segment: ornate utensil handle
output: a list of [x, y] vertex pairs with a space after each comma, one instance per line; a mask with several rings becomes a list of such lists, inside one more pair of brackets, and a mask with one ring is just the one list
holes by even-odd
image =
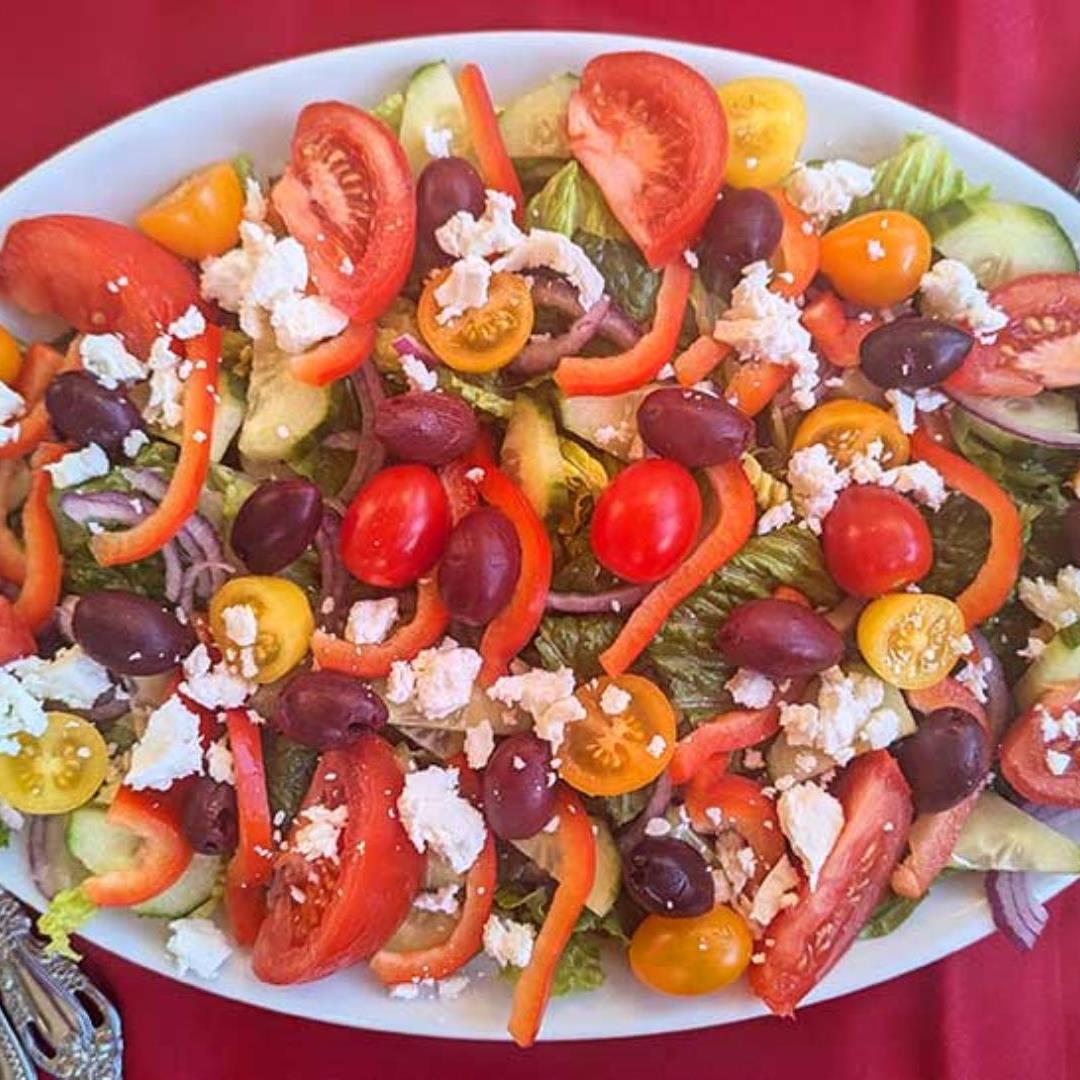
[[15, 1032], [5, 1014], [0, 1010], [0, 1080], [36, 1080], [36, 1071], [32, 1062], [25, 1052]]

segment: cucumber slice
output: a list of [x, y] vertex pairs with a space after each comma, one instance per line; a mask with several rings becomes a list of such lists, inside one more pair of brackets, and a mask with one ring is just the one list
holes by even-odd
[[981, 794], [954, 847], [950, 865], [966, 870], [1035, 871], [1073, 874], [1080, 873], [1080, 846], [993, 792], [986, 791]]
[[561, 508], [566, 498], [565, 469], [554, 420], [547, 408], [529, 395], [521, 393], [515, 399], [500, 456], [501, 466], [522, 490], [539, 516], [543, 518]]
[[1069, 272], [1078, 270], [1077, 251], [1052, 214], [1043, 209], [1022, 204], [990, 201], [971, 202], [960, 200], [931, 215], [927, 223], [936, 248], [948, 257], [959, 260], [971, 269], [981, 286], [989, 289], [1024, 275], [1036, 272]]
[[85, 806], [73, 812], [69, 819], [66, 838], [69, 851], [93, 874], [103, 874], [133, 866], [141, 840], [128, 829], [107, 822], [106, 808], [95, 806]]
[[1029, 708], [1052, 688], [1080, 679], [1080, 647], [1072, 647], [1059, 633], [1050, 640], [1043, 651], [1031, 664], [1015, 686], [1013, 692], [1018, 708], [1022, 711]]
[[456, 156], [467, 156], [470, 144], [464, 110], [454, 77], [445, 61], [439, 61], [423, 66], [415, 72], [406, 88], [399, 137], [414, 173], [418, 175], [431, 156], [426, 149], [425, 130], [449, 129], [452, 133], [451, 152]]
[[571, 154], [566, 125], [568, 102], [579, 81], [577, 76], [567, 73], [556, 76], [541, 86], [517, 98], [506, 107], [499, 117], [499, 126], [506, 152], [513, 158], [569, 158]]
[[135, 913], [145, 917], [170, 918], [180, 918], [189, 915], [208, 902], [214, 894], [224, 868], [224, 861], [220, 856], [195, 854], [184, 873], [172, 886], [156, 896], [131, 908]]
[[333, 405], [331, 388], [311, 386], [296, 379], [289, 370], [290, 356], [277, 348], [268, 334], [254, 342], [246, 412], [240, 432], [238, 445], [241, 455], [254, 463], [280, 461], [303, 450], [305, 441], [330, 419]]
[[[218, 382], [219, 400], [216, 404], [211, 441], [211, 462], [219, 463], [243, 424], [246, 408], [245, 400], [234, 387], [233, 379], [226, 373], [222, 373]], [[156, 435], [165, 440], [179, 446], [182, 441], [181, 428], [155, 430]]]
[[560, 396], [558, 400], [559, 419], [565, 429], [596, 447], [623, 461], [629, 461], [641, 444], [636, 419], [637, 410], [643, 398], [654, 389], [654, 384], [623, 394], [608, 396]]

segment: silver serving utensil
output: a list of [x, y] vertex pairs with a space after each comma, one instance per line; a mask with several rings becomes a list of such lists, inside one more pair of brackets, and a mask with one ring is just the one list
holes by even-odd
[[119, 1015], [110, 1002], [70, 959], [46, 953], [32, 932], [30, 915], [11, 895], [0, 889], [0, 1000], [26, 1053], [41, 1068], [61, 1080], [119, 1080], [122, 1076], [122, 1033]]
[[4, 1013], [0, 1009], [0, 1080], [36, 1080], [36, 1071], [32, 1062], [25, 1052], [11, 1024]]

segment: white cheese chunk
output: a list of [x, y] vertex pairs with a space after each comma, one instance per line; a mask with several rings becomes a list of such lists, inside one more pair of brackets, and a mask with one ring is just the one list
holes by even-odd
[[1080, 568], [1073, 565], [1067, 565], [1059, 570], [1053, 583], [1040, 576], [1035, 578], [1021, 577], [1019, 584], [1019, 597], [1024, 606], [1041, 620], [1057, 630], [1070, 626], [1080, 618]]
[[25, 688], [21, 681], [6, 668], [0, 670], [0, 754], [15, 755], [20, 752], [20, 742], [14, 737], [21, 734], [37, 737], [43, 734], [47, 727], [47, 718], [40, 701]]
[[166, 951], [173, 957], [179, 975], [183, 976], [190, 971], [201, 978], [211, 979], [216, 977], [220, 969], [231, 955], [233, 950], [224, 934], [216, 924], [205, 918], [183, 918], [169, 923], [170, 935], [166, 944]]
[[535, 939], [535, 929], [532, 925], [492, 914], [484, 926], [483, 935], [484, 952], [503, 968], [510, 966], [521, 969], [527, 967], [531, 958]]
[[98, 335], [92, 334], [84, 335], [79, 343], [79, 352], [83, 368], [93, 376], [100, 384], [108, 389], [115, 389], [122, 383], [145, 378], [145, 365], [127, 350], [120, 336], [111, 333]]
[[477, 723], [467, 728], [465, 734], [465, 751], [468, 765], [471, 769], [478, 770], [485, 767], [494, 750], [494, 730], [489, 720], [483, 719]]
[[425, 392], [435, 391], [438, 386], [438, 374], [420, 359], [411, 355], [403, 355], [401, 359], [401, 368], [411, 390]]
[[185, 706], [181, 699], [174, 695], [168, 699], [150, 715], [145, 733], [132, 750], [130, 768], [124, 783], [135, 790], [167, 790], [174, 781], [188, 776], [202, 774], [204, 753], [201, 741], [199, 717]]
[[603, 713], [610, 716], [616, 716], [626, 712], [632, 701], [632, 696], [626, 691], [613, 682], [604, 688], [600, 701], [600, 706]]
[[75, 645], [59, 650], [50, 660], [34, 656], [12, 661], [6, 671], [19, 679], [25, 691], [41, 702], [55, 702], [79, 709], [90, 709], [99, 698], [112, 689], [112, 683], [107, 670], [84, 652], [80, 646]]
[[483, 307], [487, 303], [492, 271], [491, 265], [482, 257], [470, 255], [459, 259], [453, 263], [447, 276], [434, 291], [434, 298], [441, 309], [435, 319], [440, 325], [444, 325], [469, 310]]
[[25, 399], [4, 382], [0, 382], [0, 424], [3, 424], [23, 414], [25, 410]]
[[754, 895], [749, 914], [750, 919], [761, 927], [766, 927], [785, 906], [785, 897], [792, 897], [799, 884], [799, 875], [787, 855], [783, 855], [774, 865], [762, 881]]
[[345, 330], [349, 322], [348, 317], [323, 296], [291, 294], [278, 299], [272, 306], [270, 319], [279, 347], [286, 352], [293, 354], [306, 352], [319, 342], [339, 335]]
[[55, 462], [45, 465], [45, 469], [50, 475], [54, 488], [61, 489], [78, 486], [90, 480], [106, 475], [110, 469], [108, 457], [103, 449], [97, 443], [92, 443], [82, 449], [66, 453]]
[[955, 259], [946, 258], [938, 261], [922, 277], [920, 283], [920, 308], [923, 313], [947, 321], [961, 323], [972, 331], [981, 341], [992, 342], [999, 331], [1008, 324], [1008, 314], [990, 303], [988, 293], [979, 286], [973, 273], [966, 265]]
[[447, 128], [435, 128], [429, 124], [424, 126], [423, 135], [425, 150], [431, 158], [446, 158], [451, 156], [451, 149], [453, 138], [453, 131]]
[[224, 738], [210, 744], [206, 752], [206, 774], [217, 783], [235, 786], [235, 770], [233, 756], [226, 739]]
[[486, 190], [485, 195], [485, 208], [481, 217], [477, 219], [467, 211], [457, 211], [444, 224], [435, 230], [435, 239], [442, 251], [457, 258], [474, 256], [484, 258], [507, 251], [521, 243], [525, 237], [513, 220], [515, 206], [514, 199], [510, 196], [494, 190]]
[[756, 671], [746, 668], [739, 668], [732, 677], [727, 680], [725, 687], [731, 695], [735, 703], [751, 709], [761, 709], [769, 705], [776, 690], [775, 684], [766, 676]]
[[482, 815], [474, 806], [460, 795], [458, 789], [459, 769], [431, 766], [405, 774], [403, 789], [397, 801], [397, 809], [402, 823], [414, 846], [421, 853], [430, 848], [447, 860], [456, 873], [464, 873], [472, 867], [485, 843], [486, 831]]
[[290, 845], [307, 860], [312, 862], [324, 859], [335, 863], [339, 862], [339, 845], [341, 835], [348, 821], [348, 807], [343, 804], [332, 809], [318, 803], [302, 810], [298, 816], [298, 825]]
[[397, 597], [387, 597], [382, 599], [357, 601], [350, 609], [344, 633], [346, 640], [358, 645], [383, 643], [389, 635], [399, 616], [399, 603]]
[[605, 285], [604, 278], [580, 246], [561, 233], [542, 229], [532, 229], [523, 240], [494, 263], [495, 271], [517, 271], [540, 268], [547, 268], [566, 277], [578, 292], [579, 302], [587, 312], [603, 297]]
[[782, 830], [805, 869], [811, 891], [815, 890], [821, 869], [833, 848], [844, 824], [843, 807], [837, 799], [816, 784], [808, 781], [793, 786], [779, 796], [777, 812]]
[[786, 192], [793, 205], [810, 217], [820, 226], [824, 226], [830, 218], [847, 213], [854, 198], [868, 195], [874, 188], [873, 170], [847, 160], [834, 159], [815, 166], [798, 163], [786, 182]]

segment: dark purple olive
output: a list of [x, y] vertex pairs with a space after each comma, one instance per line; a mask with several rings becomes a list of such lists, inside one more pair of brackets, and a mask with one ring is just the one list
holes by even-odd
[[1080, 564], [1080, 503], [1072, 502], [1066, 512], [1063, 524], [1063, 533], [1064, 545], [1067, 555], [1060, 561], [1073, 564]]
[[483, 181], [470, 163], [459, 157], [435, 158], [424, 167], [417, 181], [417, 219], [414, 267], [422, 277], [434, 268], [449, 265], [454, 258], [442, 251], [435, 239], [435, 231], [455, 213], [464, 209], [479, 218], [485, 208], [485, 194]]
[[910, 390], [938, 385], [958, 369], [974, 344], [972, 336], [957, 327], [929, 318], [914, 317], [899, 319], [876, 328], [864, 338], [860, 346], [860, 366], [864, 374], [880, 388]]
[[443, 601], [454, 618], [469, 625], [483, 625], [490, 621], [507, 603], [517, 582], [521, 566], [521, 548], [516, 532], [507, 517], [496, 508], [484, 507], [472, 511], [455, 526], [449, 537], [439, 569], [438, 582]]
[[710, 290], [726, 297], [738, 281], [743, 267], [753, 262], [770, 258], [779, 244], [783, 229], [783, 220], [776, 202], [764, 192], [753, 188], [739, 189], [727, 188], [715, 205], [703, 228], [698, 248], [703, 279]]
[[191, 626], [182, 624], [172, 612], [150, 598], [122, 590], [95, 590], [83, 594], [76, 605], [72, 622], [72, 633], [75, 640], [89, 656], [115, 673], [133, 676], [147, 676], [161, 673], [175, 667], [197, 643]]
[[258, 574], [272, 574], [291, 564], [306, 551], [319, 529], [323, 508], [322, 496], [319, 488], [308, 480], [296, 478], [263, 482], [245, 501], [233, 522], [230, 539], [232, 547], [252, 572]]
[[482, 777], [484, 814], [491, 829], [501, 839], [521, 839], [538, 834], [555, 813], [556, 800], [550, 746], [528, 731], [505, 738], [496, 747], [489, 760]]
[[50, 383], [45, 396], [45, 404], [53, 427], [63, 439], [82, 445], [96, 443], [115, 458], [122, 453], [123, 440], [131, 431], [144, 429], [141, 414], [121, 389], [107, 389], [86, 371], [71, 371], [57, 375]]
[[388, 713], [384, 702], [367, 684], [349, 675], [327, 670], [302, 672], [293, 678], [280, 695], [273, 725], [281, 734], [301, 744], [320, 751], [340, 748], [354, 743], [367, 733], [379, 730], [387, 723]]
[[721, 626], [717, 638], [717, 645], [726, 660], [735, 665], [752, 669], [773, 678], [785, 678], [813, 675], [837, 664], [843, 655], [844, 648], [842, 636], [824, 617], [798, 603], [774, 599], [762, 599], [745, 602], [736, 607]]
[[652, 837], [646, 836], [624, 855], [623, 885], [630, 896], [645, 912], [673, 917], [689, 917], [703, 914], [714, 906], [714, 881], [702, 855], [687, 843], [672, 837]]
[[984, 729], [976, 718], [964, 710], [952, 706], [933, 711], [919, 722], [916, 732], [896, 743], [892, 750], [911, 788], [915, 807], [919, 813], [937, 813], [953, 807], [979, 788], [987, 776], [991, 762], [990, 744]]
[[436, 392], [414, 391], [389, 398], [379, 405], [374, 419], [374, 432], [390, 453], [402, 461], [425, 463], [434, 466], [445, 464], [469, 450], [476, 440], [478, 427], [473, 410], [458, 396]]
[[198, 777], [191, 781], [184, 798], [181, 822], [184, 834], [188, 842], [196, 852], [209, 855], [228, 855], [236, 848], [238, 841], [238, 814], [235, 790], [231, 785], [217, 782], [207, 777]]
[[746, 415], [723, 399], [698, 391], [671, 387], [654, 390], [642, 402], [637, 411], [638, 428], [646, 445], [656, 453], [675, 460], [689, 468], [699, 468], [720, 464], [737, 458], [747, 449], [753, 432], [753, 423]]

